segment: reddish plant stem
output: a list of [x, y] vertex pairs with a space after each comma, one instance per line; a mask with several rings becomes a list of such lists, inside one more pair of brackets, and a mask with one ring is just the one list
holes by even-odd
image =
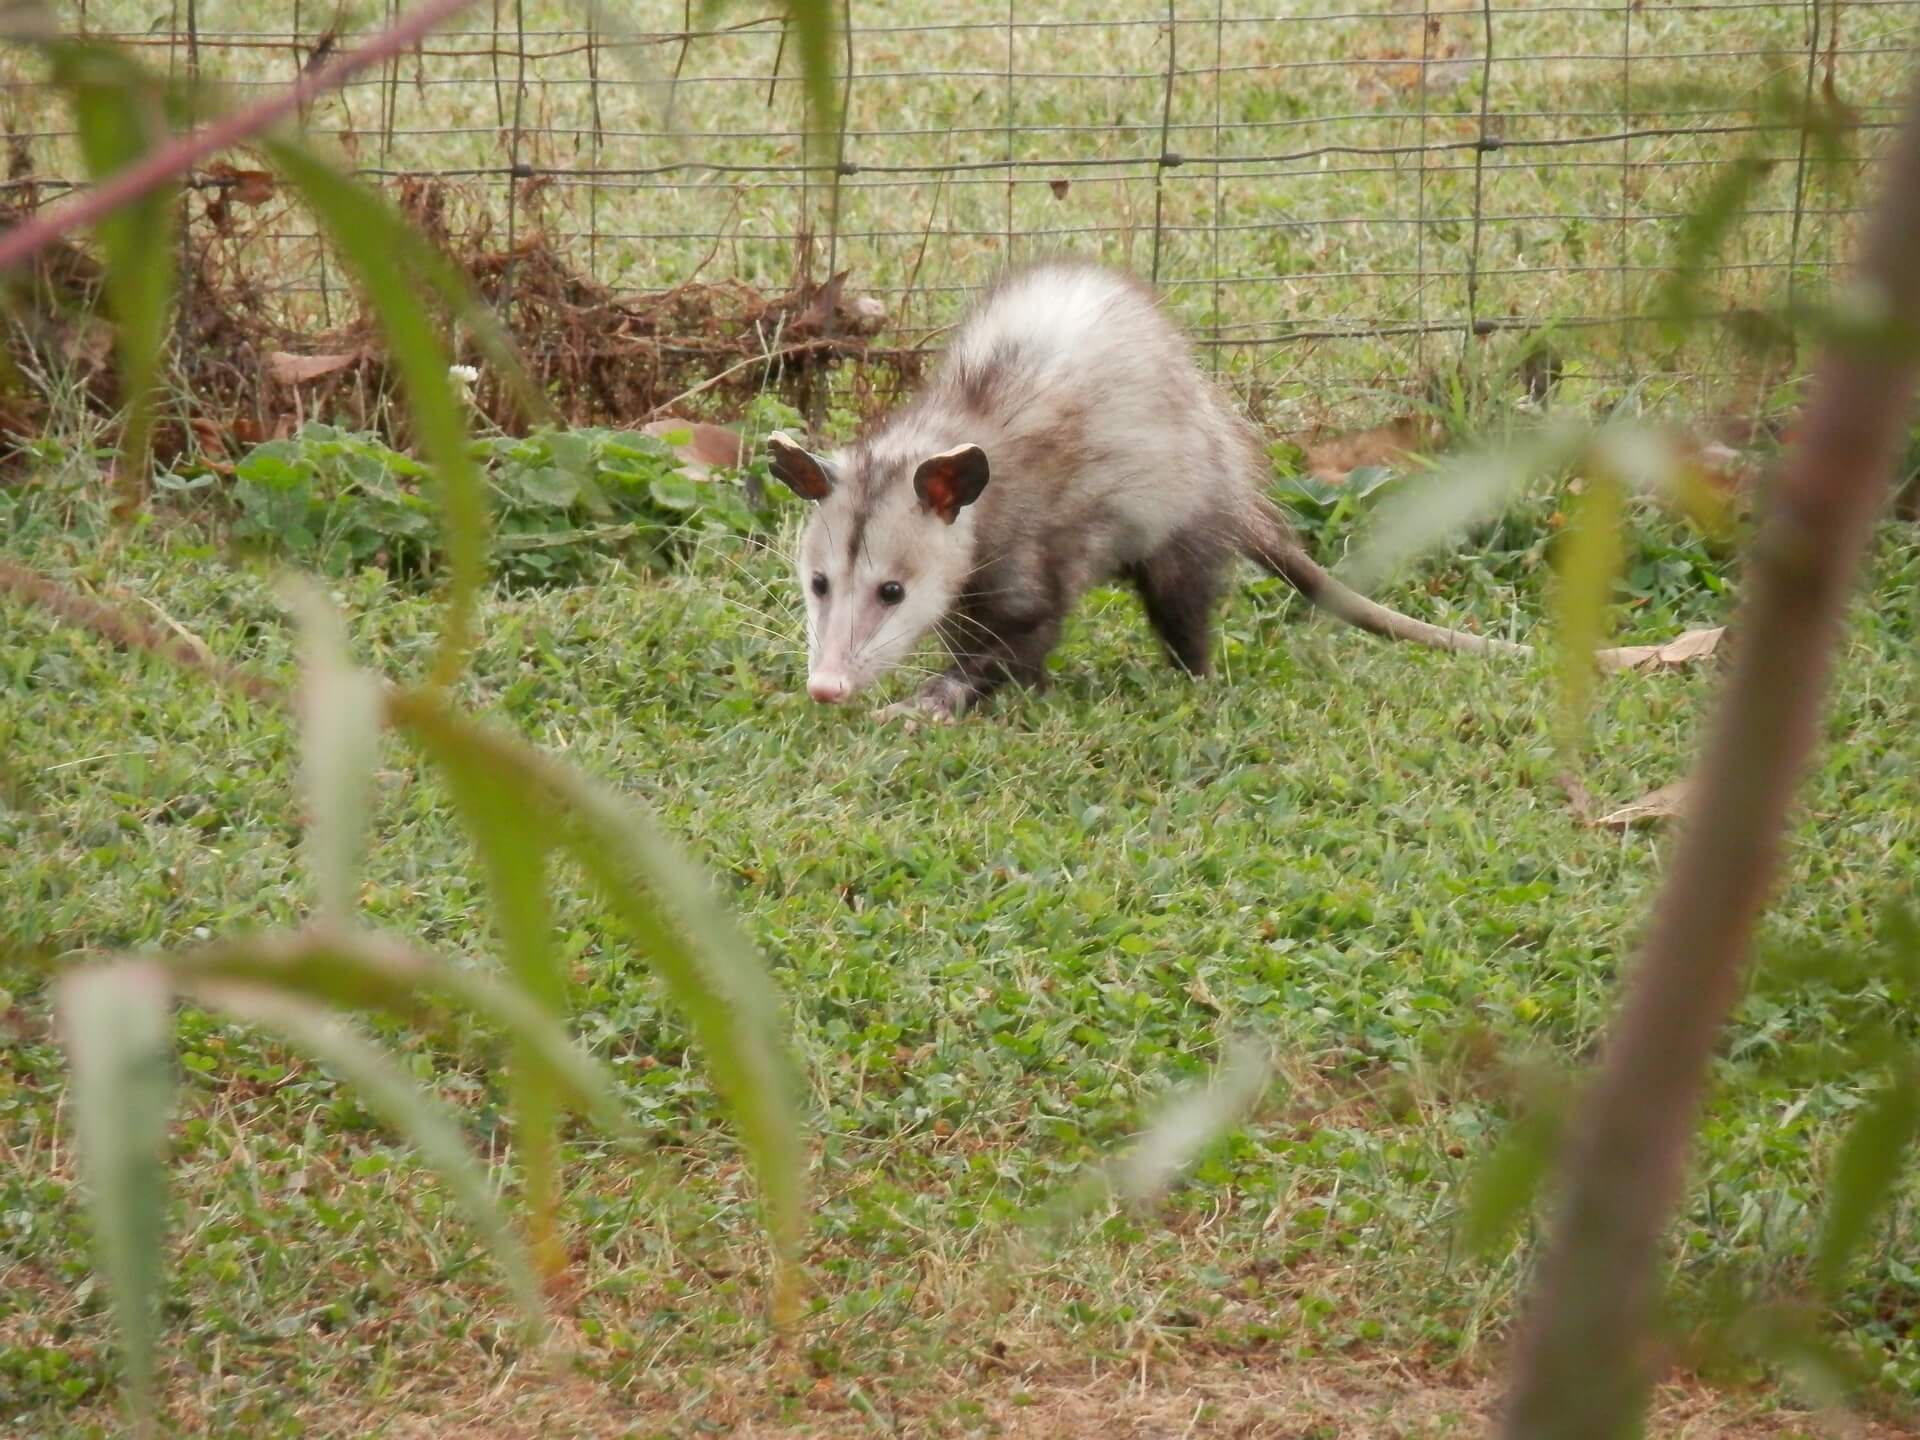
[[0, 234], [0, 272], [19, 265], [62, 234], [93, 223], [120, 206], [297, 113], [312, 100], [343, 84], [351, 75], [409, 48], [468, 4], [472, 0], [425, 0], [416, 10], [363, 45], [302, 76], [288, 88], [157, 147], [134, 164], [62, 204], [50, 208]]
[[123, 647], [156, 655], [186, 669], [206, 675], [225, 687], [262, 703], [283, 705], [287, 702], [281, 689], [261, 676], [223, 661], [182, 638], [23, 567], [0, 561], [0, 593], [45, 610], [63, 621]]
[[1855, 289], [1885, 323], [1886, 345], [1832, 348], [1816, 367], [1800, 434], [1784, 460], [1752, 558], [1732, 672], [1699, 761], [1688, 816], [1594, 1086], [1579, 1110], [1563, 1162], [1565, 1191], [1521, 1338], [1503, 1434], [1509, 1440], [1613, 1440], [1635, 1431], [1648, 1391], [1657, 1256], [1665, 1226], [1680, 1198], [1716, 1038], [1737, 997], [1754, 927], [1776, 872], [1789, 810], [1814, 746], [1823, 697], [1861, 560], [1903, 442], [1917, 373], [1909, 337], [1920, 328], [1920, 269], [1910, 254], [1920, 227], [1920, 89], [1884, 170], [1882, 200], [1865, 238]]

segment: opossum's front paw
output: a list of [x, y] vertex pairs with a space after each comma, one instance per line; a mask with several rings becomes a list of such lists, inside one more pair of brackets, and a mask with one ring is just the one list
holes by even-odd
[[914, 700], [893, 703], [871, 713], [875, 721], [885, 723], [898, 722], [910, 734], [922, 724], [953, 724], [956, 717], [948, 712], [927, 707]]
[[964, 706], [967, 695], [964, 685], [944, 678], [930, 683], [911, 699], [886, 706], [874, 712], [872, 717], [877, 721], [902, 720], [910, 730], [920, 724], [951, 724], [955, 722]]
[[937, 703], [931, 703], [924, 697], [916, 697], [910, 700], [894, 703], [873, 712], [873, 718], [880, 722], [900, 721], [910, 733], [921, 724], [951, 725], [958, 719], [955, 711]]

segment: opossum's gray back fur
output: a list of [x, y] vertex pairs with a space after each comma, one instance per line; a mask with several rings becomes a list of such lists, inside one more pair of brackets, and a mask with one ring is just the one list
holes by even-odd
[[[937, 374], [916, 398], [853, 448], [843, 469], [857, 483], [888, 488], [906, 485], [918, 460], [959, 443], [978, 443], [991, 459], [993, 480], [971, 514], [974, 564], [992, 570], [990, 585], [1062, 603], [1198, 523], [1220, 529], [1227, 548], [1240, 549], [1248, 519], [1245, 502], [1258, 451], [1252, 434], [1201, 376], [1187, 343], [1143, 286], [1117, 273], [1073, 263], [1045, 263], [1015, 272], [992, 287], [954, 336]], [[853, 496], [854, 509], [884, 509], [878, 495]]]

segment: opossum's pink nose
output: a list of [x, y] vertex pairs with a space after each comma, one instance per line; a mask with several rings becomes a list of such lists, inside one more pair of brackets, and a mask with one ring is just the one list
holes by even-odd
[[839, 703], [848, 697], [852, 689], [850, 679], [843, 674], [815, 673], [809, 676], [808, 689], [809, 696], [816, 701], [826, 703]]

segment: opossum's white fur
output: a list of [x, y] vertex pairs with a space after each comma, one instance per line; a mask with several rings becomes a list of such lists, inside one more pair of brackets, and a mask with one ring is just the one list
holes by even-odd
[[[1455, 648], [1480, 648], [1485, 642], [1407, 620], [1342, 590], [1307, 558], [1258, 487], [1263, 469], [1255, 436], [1199, 371], [1186, 342], [1138, 281], [1086, 263], [1055, 262], [1013, 273], [991, 289], [956, 332], [936, 374], [914, 399], [847, 448], [818, 458], [775, 436], [774, 473], [817, 504], [798, 549], [798, 576], [806, 598], [811, 692], [822, 700], [843, 700], [894, 666], [934, 627], [941, 626], [955, 664], [920, 693], [921, 707], [948, 716], [1008, 677], [1038, 683], [1066, 612], [1091, 585], [1120, 574], [1134, 582], [1175, 661], [1194, 673], [1206, 669], [1211, 608], [1234, 556], [1254, 557], [1348, 620], [1373, 631]], [[987, 481], [972, 502], [936, 507], [916, 488], [916, 472], [935, 458], [967, 454], [963, 446], [984, 451]]]

